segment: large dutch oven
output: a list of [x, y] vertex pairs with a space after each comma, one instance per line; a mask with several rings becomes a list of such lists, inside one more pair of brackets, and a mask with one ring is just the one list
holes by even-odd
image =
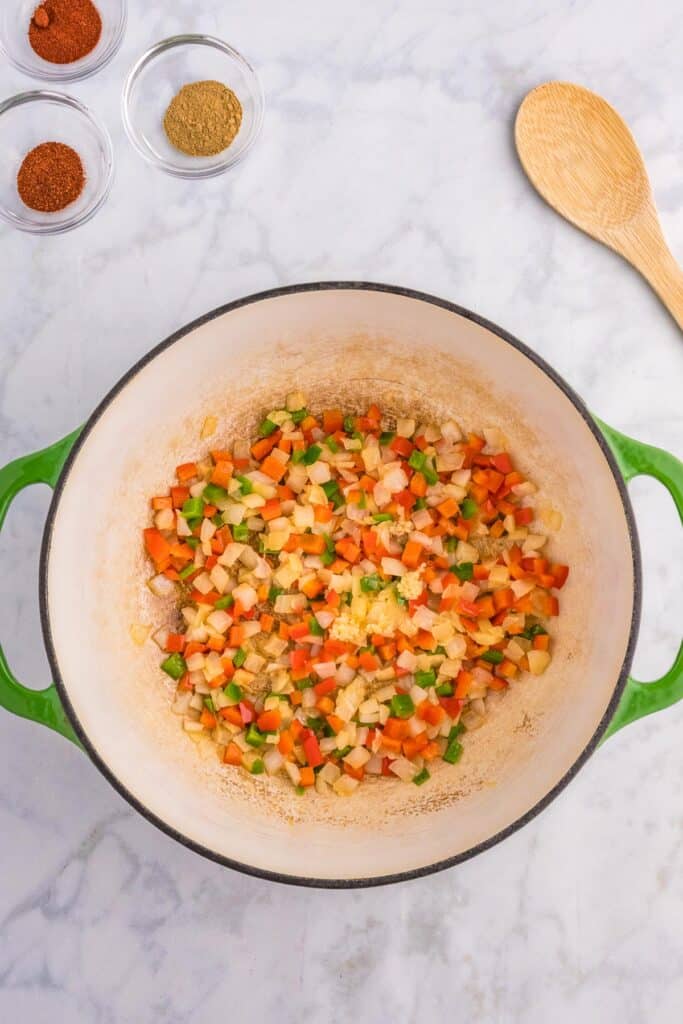
[[[0, 522], [17, 491], [40, 480], [55, 488], [42, 543], [40, 601], [44, 639], [55, 683], [41, 693], [28, 690], [13, 677], [0, 651], [0, 703], [16, 714], [41, 722], [80, 744], [113, 786], [146, 817], [185, 845], [224, 864], [268, 878], [308, 885], [361, 886], [414, 877], [454, 864], [498, 842], [530, 819], [561, 791], [605, 736], [643, 715], [672, 704], [683, 696], [683, 646], [672, 669], [662, 679], [643, 685], [628, 676], [639, 623], [641, 570], [636, 529], [624, 482], [642, 472], [662, 481], [683, 513], [683, 466], [673, 456], [625, 437], [592, 417], [566, 383], [534, 353], [491, 323], [450, 303], [405, 289], [365, 283], [325, 283], [278, 289], [228, 304], [179, 331], [141, 360], [109, 393], [82, 429], [41, 452], [17, 460], [0, 471]], [[548, 673], [513, 686], [478, 731], [465, 735], [465, 755], [458, 766], [443, 765], [424, 788], [378, 779], [347, 800], [297, 796], [285, 783], [227, 770], [185, 737], [160, 677], [154, 645], [138, 648], [130, 641], [130, 623], [160, 621], [163, 612], [149, 593], [139, 531], [147, 522], [149, 496], [166, 487], [176, 465], [197, 455], [201, 425], [209, 413], [219, 417], [219, 439], [243, 436], [291, 389], [304, 390], [315, 405], [331, 400], [354, 409], [376, 399], [387, 409], [456, 420], [471, 426], [500, 425], [516, 458], [540, 486], [537, 505], [563, 524], [551, 540], [556, 557], [571, 564], [570, 580], [561, 593], [561, 616], [553, 622], [555, 656]]]

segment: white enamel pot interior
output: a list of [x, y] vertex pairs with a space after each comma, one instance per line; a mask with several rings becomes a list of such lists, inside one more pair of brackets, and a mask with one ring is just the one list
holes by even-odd
[[[212, 313], [159, 346], [122, 380], [93, 415], [67, 464], [53, 502], [44, 545], [42, 596], [46, 643], [63, 702], [81, 740], [102, 771], [135, 806], [158, 825], [199, 852], [246, 871], [302, 884], [365, 885], [417, 875], [456, 862], [498, 840], [536, 813], [560, 789], [597, 744], [615, 708], [628, 668], [638, 607], [637, 547], [632, 538], [630, 506], [611, 456], [582, 404], [545, 365], [502, 331], [449, 304], [423, 295], [374, 284], [305, 285], [255, 296]], [[453, 416], [464, 428], [501, 427], [517, 462], [540, 487], [536, 504], [561, 511], [563, 525], [550, 541], [550, 555], [571, 565], [570, 579], [560, 595], [561, 616], [551, 622], [554, 658], [545, 676], [516, 681], [479, 730], [464, 736], [465, 755], [457, 766], [439, 765], [428, 785], [419, 788], [388, 780], [371, 781], [350, 799], [298, 797], [286, 782], [247, 775], [219, 764], [213, 752], [188, 740], [170, 709], [172, 686], [164, 683], [157, 646], [135, 647], [129, 633], [132, 622], [162, 624], [173, 613], [150, 595], [139, 532], [148, 522], [149, 497], [166, 490], [176, 465], [254, 431], [258, 421], [292, 389], [306, 391], [313, 409], [331, 402], [356, 411], [377, 400], [385, 409], [438, 420]], [[200, 441], [200, 428], [209, 413], [219, 417], [219, 429], [209, 441]]]

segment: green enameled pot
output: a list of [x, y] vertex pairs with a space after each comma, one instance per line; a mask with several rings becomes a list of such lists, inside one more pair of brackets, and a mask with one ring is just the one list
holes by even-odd
[[[9, 711], [48, 726], [78, 744], [124, 797], [155, 824], [197, 852], [249, 873], [304, 885], [364, 886], [413, 877], [457, 863], [508, 836], [552, 800], [605, 738], [632, 721], [667, 707], [683, 697], [683, 645], [670, 672], [647, 684], [628, 675], [639, 624], [641, 567], [634, 517], [625, 484], [638, 474], [651, 475], [665, 485], [683, 515], [683, 465], [670, 454], [628, 438], [591, 415], [566, 383], [534, 353], [501, 329], [466, 310], [431, 296], [385, 285], [340, 282], [295, 286], [255, 295], [213, 311], [166, 340], [129, 371], [79, 429], [50, 447], [16, 460], [0, 471], [0, 525], [14, 496], [38, 481], [55, 488], [41, 548], [40, 595], [43, 636], [55, 683], [38, 692], [16, 681], [0, 649], [0, 703]], [[314, 405], [329, 401], [355, 408], [374, 400], [390, 410], [503, 428], [516, 459], [540, 487], [537, 505], [563, 526], [551, 537], [551, 555], [571, 565], [570, 579], [560, 595], [561, 615], [551, 624], [554, 658], [546, 675], [513, 685], [480, 729], [465, 736], [465, 755], [457, 766], [442, 765], [423, 788], [383, 780], [363, 787], [351, 800], [300, 797], [278, 780], [229, 771], [185, 737], [158, 669], [159, 652], [151, 642], [140, 649], [131, 641], [131, 623], [161, 624], [165, 611], [149, 593], [139, 530], [147, 523], [149, 497], [167, 487], [175, 466], [220, 441], [250, 434], [260, 415], [293, 389], [305, 391]], [[206, 416], [219, 419], [215, 439], [199, 440]]]

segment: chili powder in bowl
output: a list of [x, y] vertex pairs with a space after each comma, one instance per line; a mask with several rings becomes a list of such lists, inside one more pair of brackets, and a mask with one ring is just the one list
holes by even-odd
[[20, 94], [0, 104], [0, 152], [4, 153], [0, 166], [0, 217], [19, 230], [40, 234], [56, 234], [70, 230], [88, 221], [102, 206], [110, 191], [113, 175], [113, 151], [108, 133], [86, 107], [73, 98], [57, 92], [35, 91]]
[[245, 58], [225, 42], [206, 35], [183, 35], [168, 39], [155, 45], [141, 57], [131, 70], [124, 85], [122, 111], [125, 129], [133, 146], [146, 161], [172, 175], [185, 178], [207, 178], [223, 173], [244, 158], [258, 137], [263, 119], [264, 99], [257, 73]]
[[66, 82], [78, 80], [94, 74], [112, 58], [120, 46], [125, 30], [127, 15], [127, 0], [2, 0], [0, 7], [0, 47], [14, 66], [32, 77], [55, 82]]

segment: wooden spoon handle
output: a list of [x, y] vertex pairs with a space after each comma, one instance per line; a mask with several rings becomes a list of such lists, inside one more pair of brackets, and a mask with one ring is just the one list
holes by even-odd
[[648, 204], [633, 220], [619, 228], [613, 239], [614, 246], [645, 278], [679, 325], [683, 330], [683, 270], [674, 258], [665, 241], [654, 206]]

